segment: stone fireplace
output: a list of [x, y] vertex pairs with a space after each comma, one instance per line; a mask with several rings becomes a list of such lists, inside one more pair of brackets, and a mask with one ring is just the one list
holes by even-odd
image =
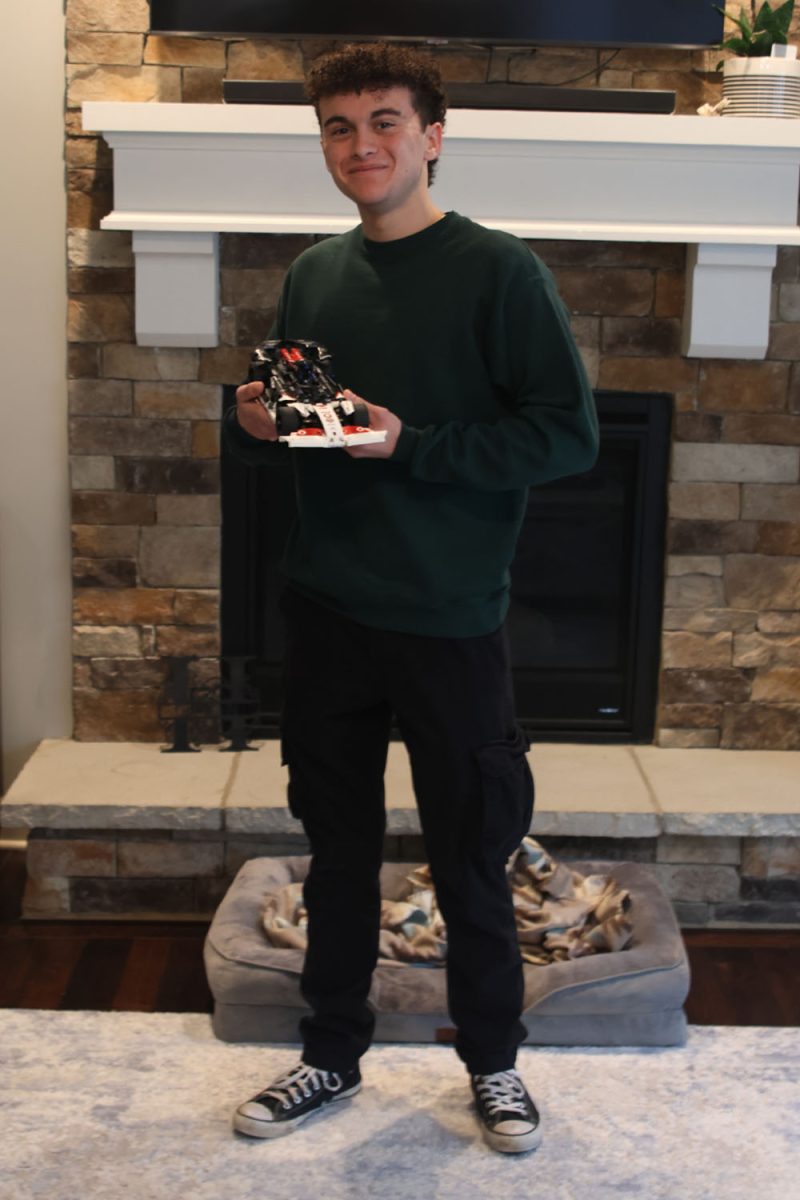
[[[9, 502], [3, 540], [3, 751], [13, 780], [0, 809], [3, 831], [29, 831], [25, 916], [44, 919], [201, 917], [210, 915], [242, 861], [253, 856], [305, 853], [307, 845], [285, 805], [285, 775], [273, 740], [257, 752], [165, 754], [157, 700], [171, 656], [194, 654], [193, 678], [212, 682], [218, 672], [220, 515], [217, 431], [223, 388], [240, 380], [251, 348], [268, 327], [284, 270], [302, 248], [329, 228], [219, 229], [172, 250], [177, 276], [199, 272], [202, 315], [213, 336], [150, 343], [134, 316], [167, 249], [159, 229], [109, 225], [119, 216], [125, 181], [98, 124], [84, 125], [83, 102], [124, 102], [156, 124], [171, 104], [189, 122], [206, 106], [223, 122], [222, 79], [297, 80], [323, 44], [228, 38], [151, 38], [147, 0], [67, 0], [66, 5], [70, 417], [73, 520], [75, 738], [64, 688], [69, 638], [66, 598], [66, 422], [62, 405], [60, 241], [63, 224], [57, 154], [61, 102], [51, 82], [61, 62], [62, 6], [51, 0], [12, 23], [11, 91], [26, 120], [15, 122], [17, 170], [35, 185], [9, 194], [9, 395], [29, 396], [31, 361], [43, 371], [36, 402], [7, 404], [3, 481]], [[718, 228], [716, 243], [689, 231], [609, 230], [607, 213], [583, 214], [581, 226], [517, 229], [555, 271], [594, 385], [613, 393], [674, 397], [666, 568], [656, 744], [567, 745], [537, 739], [531, 756], [538, 787], [534, 835], [564, 858], [642, 861], [668, 891], [683, 926], [800, 923], [797, 757], [799, 717], [800, 275], [796, 220], [796, 167], [772, 163], [768, 199], [780, 177], [781, 214], [771, 208], [759, 233], [754, 213], [741, 213], [742, 228]], [[565, 84], [676, 90], [679, 113], [745, 181], [765, 182], [763, 168], [741, 163], [733, 125], [690, 117], [700, 103], [719, 99], [718, 54], [668, 50], [536, 50], [450, 46], [435, 48], [447, 81]], [[387, 862], [424, 858], [406, 755], [392, 742], [387, 771]], [[750, 152], [769, 155], [772, 124], [753, 121]], [[712, 169], [705, 228], [722, 222], [719, 185]], [[717, 290], [721, 305], [707, 306], [710, 284], [745, 274], [754, 286]], [[800, 124], [785, 122], [777, 140], [796, 147]], [[714, 317], [713, 339], [701, 339], [698, 312]], [[184, 319], [189, 306], [168, 302], [161, 314]], [[687, 176], [695, 198], [710, 173]], [[637, 149], [615, 156], [642, 167]], [[612, 169], [608, 196], [624, 190]]]
[[[162, 741], [158, 705], [169, 656], [194, 655], [196, 677], [213, 678], [219, 651], [219, 491], [218, 432], [222, 387], [243, 378], [251, 348], [268, 330], [285, 268], [305, 246], [334, 227], [323, 223], [302, 232], [194, 230], [196, 257], [212, 254], [218, 293], [209, 316], [206, 269], [199, 265], [204, 293], [206, 333], [181, 346], [179, 333], [135, 327], [147, 287], [159, 289], [151, 267], [165, 255], [189, 272], [185, 241], [168, 247], [146, 223], [113, 228], [112, 161], [97, 112], [81, 119], [83, 101], [159, 101], [163, 104], [219, 102], [222, 78], [297, 78], [319, 46], [235, 40], [148, 37], [146, 4], [134, 0], [109, 6], [74, 0], [68, 5], [69, 333], [74, 572], [74, 704], [77, 741]], [[555, 273], [594, 386], [618, 391], [672, 393], [675, 402], [656, 744], [663, 747], [799, 749], [800, 740], [800, 245], [779, 245], [770, 284], [769, 237], [742, 242], [756, 251], [754, 262], [686, 254], [692, 238], [657, 240], [652, 231], [623, 238], [598, 226], [597, 237], [520, 225], [519, 232]], [[596, 51], [438, 50], [447, 78], [470, 81], [497, 77], [555, 83], [587, 69], [598, 86], [674, 87], [682, 115], [719, 92], [707, 55], [685, 51], [620, 51], [609, 66]], [[712, 273], [751, 270], [756, 292], [766, 281], [765, 358], [755, 358], [741, 330], [701, 356], [698, 312], [709, 262]], [[164, 309], [182, 310], [170, 295]]]

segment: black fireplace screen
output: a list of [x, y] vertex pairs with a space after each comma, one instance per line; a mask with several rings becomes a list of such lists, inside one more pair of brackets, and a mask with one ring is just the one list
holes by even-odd
[[[667, 477], [672, 402], [669, 396], [597, 391], [596, 398], [602, 436], [597, 464], [588, 472], [532, 489], [512, 574], [512, 590], [508, 624], [518, 717], [528, 732], [548, 740], [651, 742], [654, 731], [662, 609]], [[250, 469], [222, 454], [222, 654], [244, 657], [260, 715], [252, 737], [275, 736], [281, 707], [283, 634], [277, 600], [281, 586], [280, 564], [287, 533], [295, 514], [291, 471]], [[233, 387], [225, 391], [225, 406], [235, 403]]]

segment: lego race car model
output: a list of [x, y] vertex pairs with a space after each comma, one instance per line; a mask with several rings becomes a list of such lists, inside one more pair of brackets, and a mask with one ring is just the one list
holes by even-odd
[[387, 432], [369, 429], [369, 417], [366, 405], [348, 400], [330, 372], [331, 354], [319, 344], [309, 340], [267, 340], [256, 347], [251, 358], [247, 382], [262, 381], [266, 388], [258, 399], [275, 421], [279, 439], [293, 447], [339, 447], [384, 441]]

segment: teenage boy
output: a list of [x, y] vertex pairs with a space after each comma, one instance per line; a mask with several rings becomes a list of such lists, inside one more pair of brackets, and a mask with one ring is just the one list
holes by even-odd
[[509, 569], [530, 486], [588, 469], [596, 458], [597, 428], [591, 391], [550, 273], [520, 240], [436, 208], [428, 189], [440, 153], [446, 106], [439, 75], [431, 59], [391, 44], [338, 48], [313, 64], [306, 87], [319, 119], [322, 149], [333, 182], [359, 209], [360, 226], [313, 246], [297, 259], [286, 277], [272, 337], [318, 340], [331, 352], [336, 376], [368, 401], [371, 427], [386, 431], [386, 441], [337, 450], [291, 451], [277, 442], [274, 423], [258, 401], [262, 383], [243, 384], [223, 429], [228, 448], [247, 463], [268, 465], [292, 455], [300, 512], [286, 554], [287, 661], [281, 749], [289, 770], [289, 808], [303, 823], [313, 857], [304, 889], [309, 939], [300, 989], [312, 1012], [302, 1019], [303, 1061], [235, 1111], [234, 1127], [254, 1137], [278, 1136], [360, 1088], [359, 1060], [370, 1044], [376, 1018], [366, 999], [378, 954], [379, 876], [385, 827], [383, 779], [391, 722], [395, 719], [408, 749], [426, 851], [447, 933], [447, 1002], [485, 1136], [495, 1150], [532, 1150], [540, 1141], [539, 1115], [515, 1067], [516, 1049], [524, 1038], [522, 965], [505, 865], [531, 825], [533, 790], [524, 737], [515, 721], [504, 620], [508, 605]]

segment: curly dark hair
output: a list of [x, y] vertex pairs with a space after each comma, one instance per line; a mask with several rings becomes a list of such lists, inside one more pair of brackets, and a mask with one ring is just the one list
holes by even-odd
[[[313, 62], [306, 75], [305, 90], [319, 117], [320, 99], [334, 95], [375, 91], [397, 86], [409, 88], [412, 105], [423, 127], [436, 122], [445, 123], [447, 100], [437, 65], [433, 59], [409, 48], [389, 43], [345, 45], [323, 54]], [[436, 160], [427, 162], [429, 187], [434, 179]]]

